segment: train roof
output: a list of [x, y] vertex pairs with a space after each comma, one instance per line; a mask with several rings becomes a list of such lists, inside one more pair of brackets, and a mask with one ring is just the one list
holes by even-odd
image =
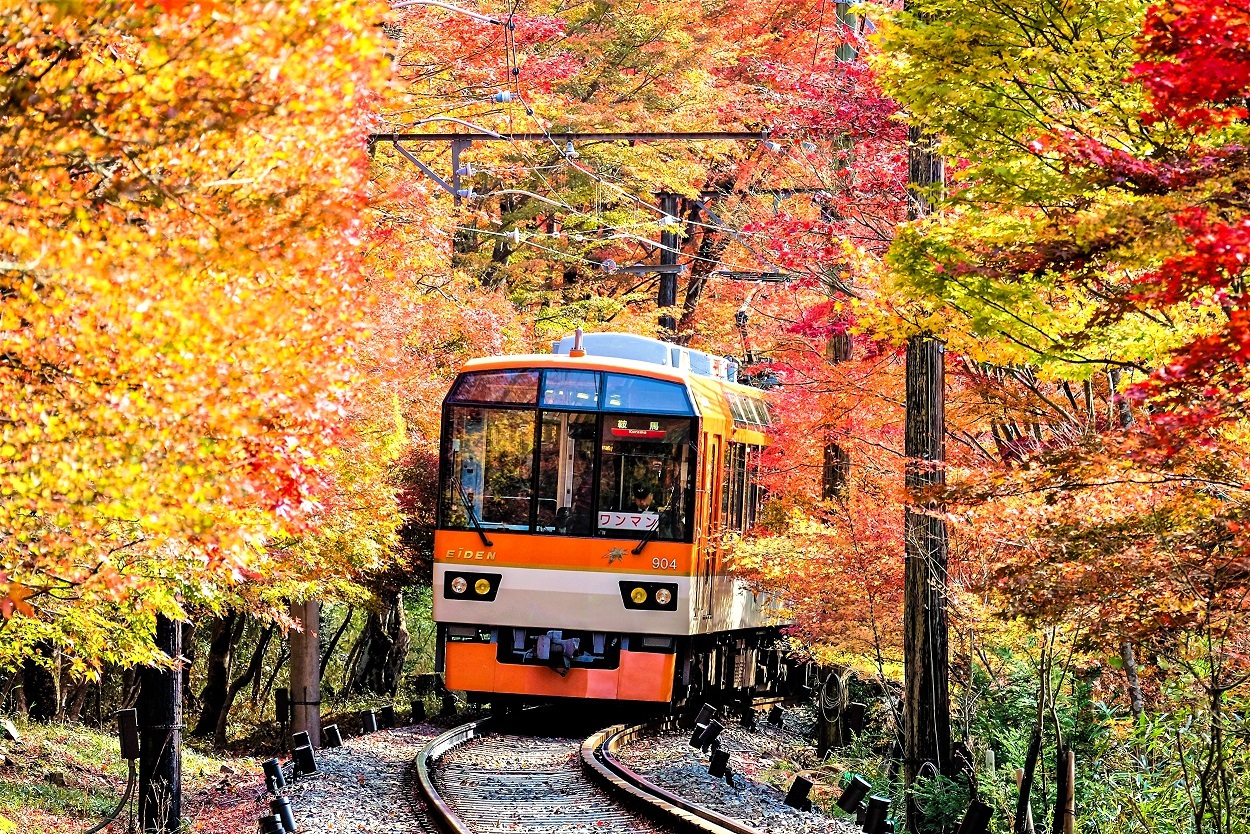
[[503, 355], [470, 360], [461, 368], [462, 372], [516, 368], [560, 368], [624, 372], [689, 384], [693, 382], [713, 382], [737, 393], [757, 399], [764, 399], [764, 390], [736, 383], [737, 363], [731, 359], [633, 334], [592, 333], [583, 335], [585, 356], [569, 356], [573, 341], [571, 336], [553, 344], [553, 353]]

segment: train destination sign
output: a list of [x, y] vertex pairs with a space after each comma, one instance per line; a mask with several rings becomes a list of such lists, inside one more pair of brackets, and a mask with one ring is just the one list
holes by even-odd
[[598, 519], [600, 529], [632, 530], [647, 531], [655, 528], [659, 521], [659, 516], [655, 513], [600, 512]]

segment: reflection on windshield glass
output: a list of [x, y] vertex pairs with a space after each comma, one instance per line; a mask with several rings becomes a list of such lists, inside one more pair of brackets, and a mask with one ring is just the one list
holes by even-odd
[[530, 530], [530, 517], [535, 413], [531, 411], [456, 407], [451, 410], [450, 442], [447, 447], [450, 458], [448, 486], [443, 497], [443, 517], [445, 526], [453, 528], [470, 528], [474, 524], [469, 515], [470, 510], [485, 529]]
[[590, 535], [593, 518], [591, 501], [595, 444], [596, 415], [583, 413], [545, 412], [543, 416], [539, 460], [539, 481], [537, 503], [537, 531], [542, 532], [585, 536]]
[[605, 415], [600, 460], [600, 487], [597, 523], [599, 536], [640, 538], [654, 530], [653, 537], [663, 540], [679, 540], [685, 538], [687, 525], [687, 498], [694, 470], [690, 452], [691, 421], [687, 419]]

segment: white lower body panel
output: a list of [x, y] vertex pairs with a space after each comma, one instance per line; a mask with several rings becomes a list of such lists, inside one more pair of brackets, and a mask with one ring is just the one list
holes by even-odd
[[[433, 617], [438, 622], [607, 632], [685, 635], [691, 632], [690, 578], [685, 576], [634, 575], [593, 571], [506, 567], [462, 567], [458, 565], [435, 564], [433, 581]], [[675, 611], [625, 609], [620, 587], [621, 582], [636, 582], [669, 582], [677, 586], [677, 606]], [[444, 577], [448, 571], [455, 573], [501, 573], [498, 591], [493, 602], [444, 598]]]

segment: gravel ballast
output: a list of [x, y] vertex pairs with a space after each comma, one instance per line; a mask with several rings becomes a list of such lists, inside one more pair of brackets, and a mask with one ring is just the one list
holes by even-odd
[[315, 750], [318, 773], [291, 780], [289, 761], [284, 768], [288, 781], [284, 794], [290, 798], [299, 834], [340, 834], [347, 832], [370, 834], [440, 834], [425, 813], [413, 780], [413, 763], [422, 747], [446, 729], [426, 724], [421, 724], [373, 733], [345, 740], [343, 747]]
[[[422, 748], [446, 728], [423, 723], [348, 739], [341, 748], [321, 748], [316, 751], [318, 773], [291, 780], [289, 761], [284, 766], [289, 782], [283, 793], [290, 798], [299, 834], [439, 834], [439, 828], [428, 818], [414, 783], [414, 760]], [[730, 757], [729, 766], [735, 774], [735, 788], [707, 774], [708, 756], [688, 746], [689, 732], [677, 731], [638, 738], [617, 752], [621, 761], [645, 778], [696, 803], [772, 834], [852, 834], [858, 830], [849, 818], [836, 819], [817, 812], [801, 812], [783, 805], [784, 794], [761, 778], [767, 771], [779, 776], [781, 764], [797, 746], [807, 744], [796, 734], [761, 723], [760, 729], [751, 733], [736, 725], [727, 726], [718, 741]], [[787, 725], [796, 724], [797, 715], [787, 717]], [[645, 831], [649, 826], [641, 823], [636, 830]], [[473, 753], [474, 744], [464, 753]]]
[[[690, 731], [674, 731], [638, 738], [624, 746], [617, 752], [617, 758], [644, 778], [689, 800], [771, 834], [851, 834], [860, 830], [849, 816], [836, 820], [817, 811], [802, 812], [783, 804], [784, 792], [759, 780], [760, 775], [777, 767], [795, 745], [806, 744], [799, 735], [761, 723], [759, 730], [750, 732], [736, 725], [727, 726], [718, 739], [722, 749], [729, 754], [729, 768], [733, 771], [735, 787], [708, 775], [708, 756], [689, 746]], [[786, 724], [793, 725], [796, 721], [787, 715]]]

